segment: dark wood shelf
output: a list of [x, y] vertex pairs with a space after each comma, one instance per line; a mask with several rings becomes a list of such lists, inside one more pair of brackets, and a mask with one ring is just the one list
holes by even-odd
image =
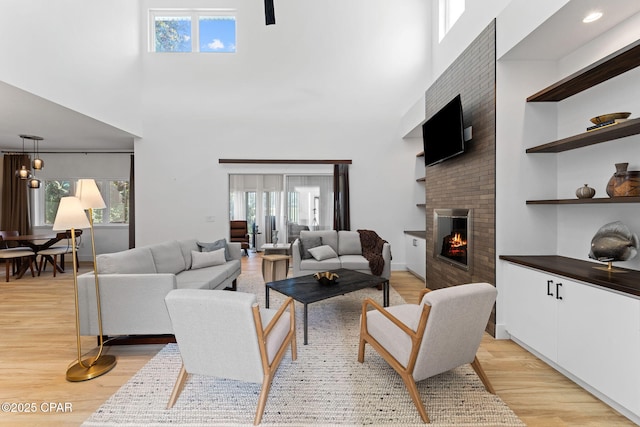
[[426, 177], [422, 177], [417, 179], [416, 178], [416, 182], [426, 182]]
[[640, 134], [640, 118], [636, 118], [621, 123], [596, 130], [582, 133], [577, 135], [526, 149], [526, 153], [557, 153], [596, 144], [613, 140], [633, 135]]
[[640, 40], [631, 44], [584, 68], [527, 98], [527, 102], [557, 102], [567, 98], [603, 82], [626, 72], [640, 65]]
[[418, 207], [425, 207], [426, 209], [426, 203], [419, 203], [415, 205]]
[[556, 205], [579, 204], [596, 204], [619, 203], [640, 203], [640, 197], [615, 197], [611, 198], [601, 198], [579, 199], [578, 198], [572, 199], [558, 199], [536, 200], [527, 200], [525, 204], [536, 205]]
[[613, 266], [617, 270], [622, 270], [622, 272], [610, 272], [595, 267], [606, 267], [606, 264], [586, 261], [555, 255], [521, 256], [512, 255], [500, 255], [500, 259], [573, 279], [594, 284], [610, 289], [636, 296], [640, 296], [640, 271], [622, 268]]

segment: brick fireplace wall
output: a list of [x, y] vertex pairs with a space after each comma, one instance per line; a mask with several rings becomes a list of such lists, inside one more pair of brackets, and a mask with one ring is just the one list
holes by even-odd
[[[455, 96], [461, 93], [465, 128], [472, 126], [472, 140], [467, 142], [464, 154], [425, 169], [426, 213], [426, 284], [431, 290], [472, 282], [487, 282], [495, 285], [495, 91], [496, 62], [495, 43], [495, 21], [493, 21], [434, 83], [426, 92], [426, 118], [430, 117]], [[472, 209], [472, 240], [469, 255], [472, 263], [470, 270], [466, 271], [434, 257], [434, 209], [445, 209], [450, 208]], [[487, 330], [490, 334], [495, 335], [495, 311], [491, 316]]]

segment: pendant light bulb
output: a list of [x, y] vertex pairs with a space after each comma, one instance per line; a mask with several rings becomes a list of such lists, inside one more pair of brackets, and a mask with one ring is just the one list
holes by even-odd
[[41, 181], [38, 179], [34, 177], [28, 180], [28, 187], [31, 189], [36, 189], [40, 188], [41, 184]]
[[29, 169], [24, 165], [22, 165], [20, 169], [16, 171], [16, 177], [20, 178], [22, 180], [26, 180], [30, 178], [31, 173]]

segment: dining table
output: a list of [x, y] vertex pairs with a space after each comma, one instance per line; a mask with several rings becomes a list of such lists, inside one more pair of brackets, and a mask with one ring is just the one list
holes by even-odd
[[[1, 239], [3, 240], [16, 242], [18, 246], [28, 247], [34, 251], [34, 255], [37, 255], [39, 251], [41, 251], [50, 247], [61, 240], [66, 239], [66, 234], [63, 232], [47, 232], [49, 233], [27, 234], [12, 236], [6, 236]], [[21, 263], [16, 274], [17, 278], [21, 278], [29, 267], [29, 263]], [[45, 255], [46, 259], [61, 273], [64, 273], [64, 269], [53, 261], [53, 257], [50, 255]], [[76, 238], [82, 234], [82, 230], [75, 230]]]

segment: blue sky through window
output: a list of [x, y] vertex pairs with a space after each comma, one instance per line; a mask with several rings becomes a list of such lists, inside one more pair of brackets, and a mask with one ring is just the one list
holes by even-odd
[[199, 19], [199, 50], [202, 52], [229, 52], [234, 53], [236, 50], [236, 21], [234, 16], [201, 16]]

